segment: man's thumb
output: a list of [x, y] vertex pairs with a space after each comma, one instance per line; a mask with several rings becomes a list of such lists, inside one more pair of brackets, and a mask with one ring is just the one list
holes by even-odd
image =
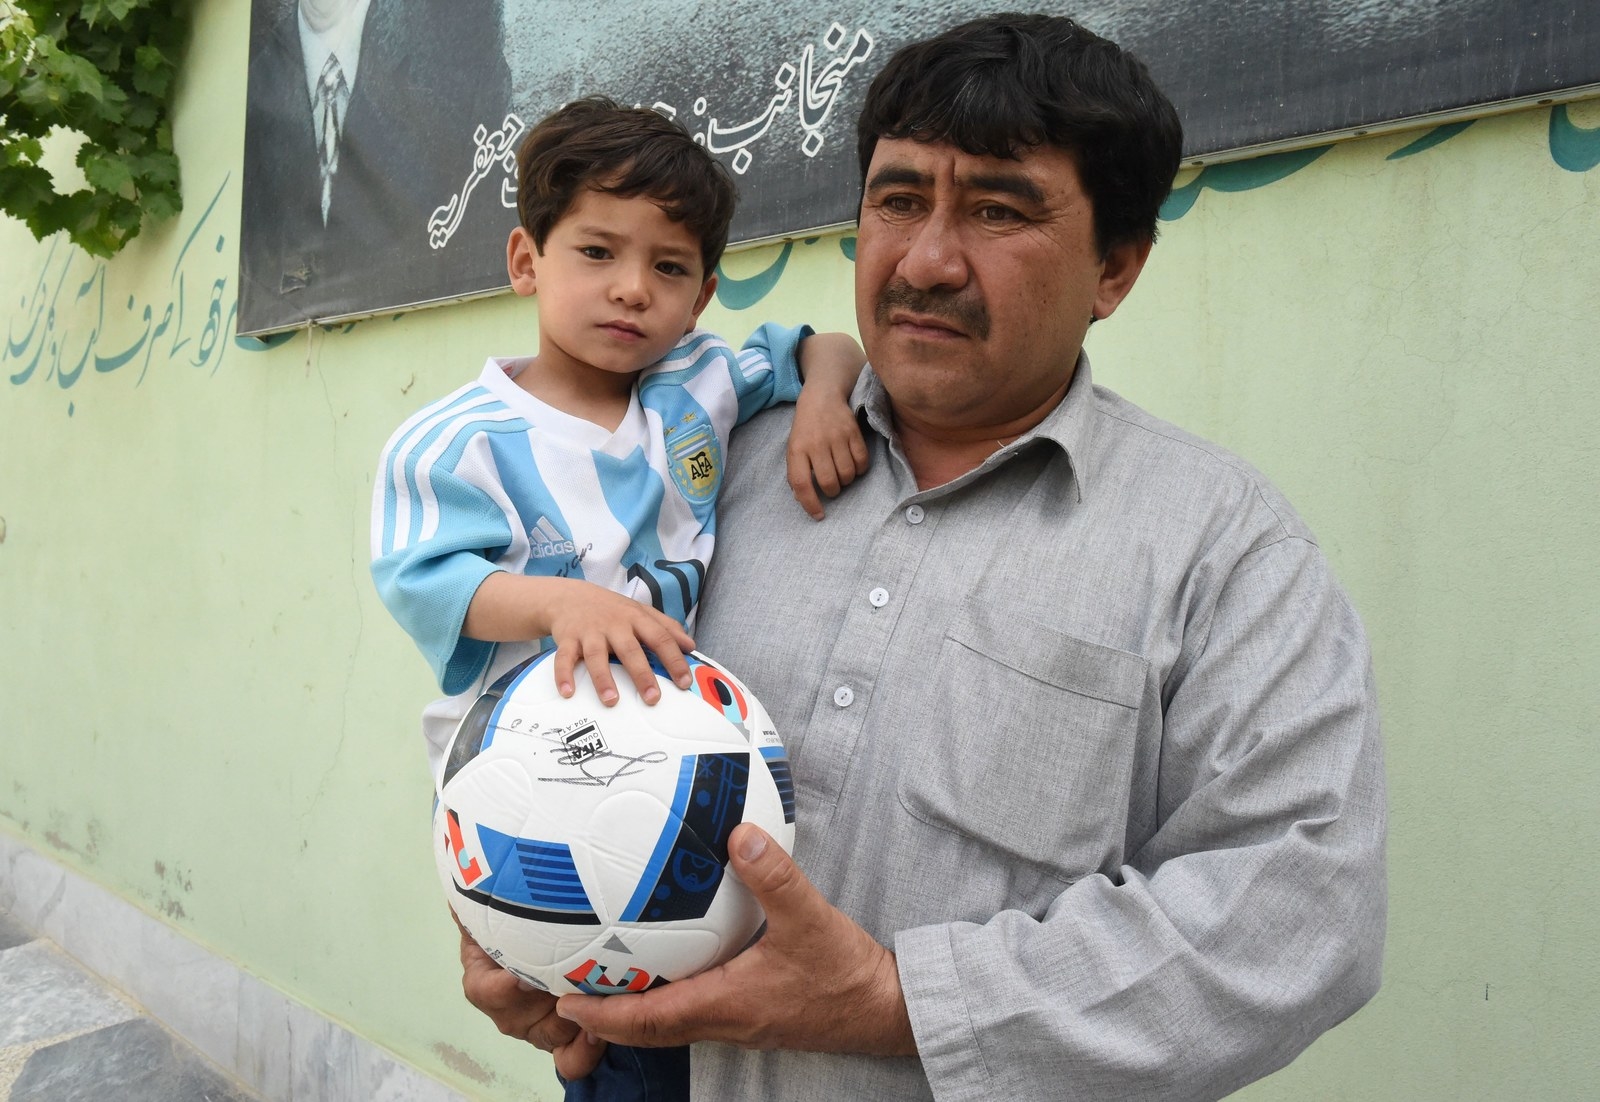
[[744, 823], [735, 828], [730, 838], [730, 865], [740, 881], [753, 893], [771, 918], [772, 911], [791, 904], [812, 889], [791, 858], [768, 834], [754, 824]]

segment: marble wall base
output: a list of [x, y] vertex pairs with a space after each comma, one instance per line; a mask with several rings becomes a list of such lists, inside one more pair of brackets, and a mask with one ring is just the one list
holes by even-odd
[[275, 1102], [466, 1102], [465, 1097], [203, 948], [136, 907], [9, 836], [0, 833], [0, 908], [135, 1001], [153, 1018], [250, 1089]]

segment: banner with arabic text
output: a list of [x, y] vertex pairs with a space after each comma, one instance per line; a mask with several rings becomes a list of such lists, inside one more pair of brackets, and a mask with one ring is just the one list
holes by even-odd
[[[858, 195], [854, 121], [871, 78], [897, 47], [992, 8], [969, 0], [887, 4], [847, 0], [822, 5], [779, 0], [252, 0], [238, 331], [261, 334], [493, 292], [505, 288], [504, 243], [514, 223], [514, 150], [529, 125], [566, 101], [595, 92], [654, 108], [678, 120], [732, 170], [742, 196], [731, 239], [736, 243], [802, 234], [851, 222]], [[1044, 1], [1028, 7], [1065, 13], [1141, 55], [1181, 112], [1191, 158], [1479, 109], [1600, 87], [1600, 4], [1590, 0], [1458, 0], [1393, 0], [1381, 5], [1323, 1], [1136, 4], [1121, 0]]]

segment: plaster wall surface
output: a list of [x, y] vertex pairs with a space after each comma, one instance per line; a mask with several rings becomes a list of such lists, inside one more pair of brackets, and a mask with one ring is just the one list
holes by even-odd
[[[530, 305], [509, 295], [296, 335], [263, 351], [233, 341], [247, 7], [204, 2], [183, 73], [175, 128], [187, 207], [108, 263], [0, 220], [0, 832], [57, 860], [257, 978], [475, 1098], [560, 1097], [545, 1057], [504, 1039], [461, 999], [452, 928], [431, 869], [428, 785], [415, 715], [432, 693], [426, 665], [379, 605], [367, 574], [369, 496], [379, 447], [404, 416], [471, 376], [486, 355], [529, 352], [537, 332]], [[1600, 900], [1592, 875], [1597, 847], [1600, 514], [1595, 509], [1600, 340], [1600, 100], [1202, 170], [1181, 176], [1160, 241], [1133, 297], [1089, 338], [1097, 380], [1242, 454], [1279, 483], [1317, 531], [1371, 631], [1384, 710], [1391, 791], [1391, 921], [1385, 985], [1377, 1000], [1283, 1071], [1243, 1093], [1248, 1099], [1580, 1099], [1593, 1092]], [[767, 318], [853, 330], [851, 239], [847, 233], [730, 255], [721, 294], [702, 320], [736, 339]]]

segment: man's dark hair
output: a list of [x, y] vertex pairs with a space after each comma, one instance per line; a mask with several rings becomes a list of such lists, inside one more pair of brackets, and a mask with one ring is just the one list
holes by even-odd
[[569, 103], [537, 123], [518, 148], [518, 218], [541, 254], [552, 228], [566, 214], [584, 187], [628, 198], [642, 195], [657, 203], [671, 220], [683, 223], [700, 242], [705, 278], [711, 277], [723, 253], [737, 199], [734, 185], [726, 170], [677, 123], [650, 109], [624, 107], [604, 96], [592, 96]]
[[1154, 241], [1158, 215], [1180, 163], [1182, 126], [1172, 105], [1154, 83], [1145, 65], [1126, 50], [1063, 17], [996, 13], [899, 49], [871, 84], [858, 124], [858, 151], [863, 182], [877, 143], [882, 138], [951, 143], [969, 154], [1014, 158], [1031, 147], [1055, 146], [1072, 154], [1093, 207], [1096, 242], [1102, 253], [1119, 244]]

